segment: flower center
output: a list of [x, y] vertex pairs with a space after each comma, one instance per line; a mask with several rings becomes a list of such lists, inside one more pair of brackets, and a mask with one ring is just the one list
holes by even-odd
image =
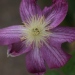
[[32, 30], [33, 36], [38, 36], [40, 33], [39, 29], [37, 28], [33, 28]]
[[26, 39], [26, 45], [32, 44], [34, 42], [37, 46], [41, 44], [42, 41], [47, 39], [50, 34], [49, 30], [48, 32], [47, 29], [48, 31], [47, 24], [45, 21], [44, 17], [43, 16], [41, 17], [37, 17], [39, 18], [34, 17], [29, 20], [28, 23], [29, 24], [24, 23], [25, 25], [24, 35], [23, 35]]

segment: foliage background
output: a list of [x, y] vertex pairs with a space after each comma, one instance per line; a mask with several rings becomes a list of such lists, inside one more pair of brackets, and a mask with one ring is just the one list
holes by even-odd
[[[7, 59], [7, 46], [0, 46], [0, 75], [32, 75], [26, 70], [25, 63], [25, 55], [22, 55], [14, 58], [8, 57]], [[18, 24], [22, 24], [22, 23], [19, 13], [19, 5], [21, 1], [22, 0], [0, 0], [0, 28], [1, 28], [9, 26]], [[63, 67], [59, 69], [49, 70], [48, 69], [46, 75], [75, 75], [75, 42], [74, 42], [70, 44], [66, 43], [61, 46], [65, 49], [64, 50], [72, 54], [73, 56], [71, 60]], [[75, 0], [68, 0], [69, 6], [69, 10], [67, 15], [65, 19], [61, 24], [63, 26], [69, 26], [74, 27], [75, 25]], [[43, 10], [44, 6], [50, 6], [51, 4], [51, 0], [38, 0], [38, 4], [40, 5]]]

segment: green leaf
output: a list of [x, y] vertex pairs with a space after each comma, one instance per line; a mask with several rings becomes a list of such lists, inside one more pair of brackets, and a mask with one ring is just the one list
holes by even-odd
[[75, 52], [74, 52], [72, 57], [68, 63], [62, 68], [63, 73], [66, 75], [75, 75]]
[[44, 75], [61, 75], [57, 72], [59, 71], [53, 70], [47, 70], [47, 73]]

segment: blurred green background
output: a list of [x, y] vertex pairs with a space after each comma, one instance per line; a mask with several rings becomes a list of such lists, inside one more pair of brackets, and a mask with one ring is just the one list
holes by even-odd
[[[0, 75], [32, 75], [26, 70], [25, 63], [25, 55], [22, 55], [14, 58], [8, 57], [7, 59], [7, 46], [0, 46]], [[0, 0], [0, 28], [6, 27], [9, 26], [18, 24], [22, 24], [22, 23], [19, 12], [19, 7], [21, 0]], [[64, 51], [65, 50], [73, 55], [73, 56], [69, 62], [63, 67], [58, 69], [50, 70], [48, 69], [45, 75], [75, 75], [75, 42], [74, 42], [70, 44], [68, 44], [66, 43], [61, 46], [64, 47]], [[73, 27], [75, 26], [75, 0], [68, 0], [69, 8], [66, 18], [64, 20], [60, 25], [64, 26], [68, 26]], [[38, 4], [40, 5], [43, 10], [44, 6], [50, 6], [51, 4], [51, 0], [38, 0]]]

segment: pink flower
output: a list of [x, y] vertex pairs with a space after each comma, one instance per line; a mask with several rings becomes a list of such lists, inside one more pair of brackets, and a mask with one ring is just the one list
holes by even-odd
[[28, 71], [37, 75], [43, 75], [46, 70], [45, 63], [46, 62], [49, 68], [57, 68], [61, 67], [66, 64], [66, 63], [70, 58], [71, 56], [63, 51], [61, 48], [61, 44], [64, 42], [71, 42], [75, 40], [75, 28], [65, 27], [57, 27], [63, 20], [65, 17], [67, 13], [68, 9], [68, 5], [66, 1], [64, 0], [52, 0], [53, 2], [52, 6], [50, 7], [45, 7], [42, 11], [40, 8], [36, 3], [37, 0], [23, 0], [21, 1], [20, 10], [20, 14], [22, 19], [23, 25], [19, 25], [11, 26], [6, 28], [0, 29], [0, 44], [3, 45], [8, 45], [8, 49], [7, 53], [8, 55], [13, 57], [18, 56], [24, 53], [26, 53], [26, 66]]

